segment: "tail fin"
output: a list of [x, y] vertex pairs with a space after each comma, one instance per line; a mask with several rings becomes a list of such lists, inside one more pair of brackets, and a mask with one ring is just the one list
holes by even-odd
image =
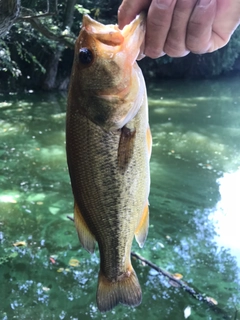
[[142, 294], [140, 285], [136, 273], [132, 267], [130, 274], [127, 273], [118, 280], [114, 281], [111, 281], [106, 278], [100, 270], [99, 275], [97, 294], [97, 303], [99, 311], [104, 312], [109, 311], [113, 308], [120, 303], [130, 306], [138, 306], [141, 302], [142, 298]]

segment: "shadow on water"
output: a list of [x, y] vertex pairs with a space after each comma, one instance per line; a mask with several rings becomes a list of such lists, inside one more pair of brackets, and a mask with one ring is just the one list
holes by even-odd
[[200, 292], [218, 301], [218, 310], [195, 299], [181, 289], [173, 286], [164, 278], [138, 261], [132, 261], [143, 290], [143, 302], [137, 309], [119, 306], [107, 314], [100, 314], [96, 309], [95, 298], [99, 264], [98, 252], [91, 256], [80, 247], [73, 224], [67, 219], [67, 215], [72, 215], [72, 197], [65, 157], [65, 117], [66, 95], [28, 94], [21, 96], [0, 97], [0, 166], [1, 170], [0, 183], [0, 319], [34, 319], [37, 314], [38, 319], [146, 319], [183, 319], [187, 317], [186, 310], [191, 311], [190, 319], [240, 319], [240, 288], [240, 242], [239, 221], [240, 201], [238, 196], [240, 188], [240, 112], [239, 79], [224, 79], [219, 81], [185, 82], [165, 82], [148, 85], [150, 120], [153, 137], [153, 152], [151, 162], [150, 226], [148, 240], [141, 251], [135, 243], [133, 249], [154, 263], [173, 273], [182, 273], [184, 281]]

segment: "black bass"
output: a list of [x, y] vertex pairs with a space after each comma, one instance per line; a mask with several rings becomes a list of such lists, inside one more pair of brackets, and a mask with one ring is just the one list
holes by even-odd
[[141, 14], [121, 31], [117, 25], [104, 25], [92, 19], [88, 15], [84, 16], [81, 30], [75, 45], [75, 52], [68, 98], [66, 134], [67, 158], [73, 193], [75, 202], [74, 209], [74, 220], [82, 246], [92, 254], [97, 241], [100, 254], [100, 268], [97, 292], [97, 304], [100, 311], [106, 311], [110, 310], [119, 303], [135, 307], [141, 303], [142, 293], [137, 277], [131, 263], [131, 248], [134, 235], [140, 247], [144, 245], [147, 236], [149, 220], [148, 199], [150, 184], [149, 162], [151, 151], [151, 135], [148, 122], [148, 110], [146, 88], [142, 73], [136, 62], [145, 33], [145, 15]]

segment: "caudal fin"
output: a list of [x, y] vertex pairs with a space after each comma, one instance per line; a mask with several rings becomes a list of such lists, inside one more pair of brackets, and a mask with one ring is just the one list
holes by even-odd
[[104, 312], [109, 311], [113, 308], [120, 303], [130, 306], [138, 306], [141, 302], [142, 298], [142, 294], [140, 285], [137, 277], [135, 272], [132, 268], [130, 273], [122, 276], [119, 280], [115, 281], [111, 281], [106, 278], [100, 270], [99, 275], [97, 294], [97, 303], [99, 311]]

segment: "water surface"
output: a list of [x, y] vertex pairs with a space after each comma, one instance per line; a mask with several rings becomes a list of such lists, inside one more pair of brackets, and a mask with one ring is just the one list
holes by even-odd
[[[205, 81], [163, 81], [159, 83], [150, 83], [148, 87], [150, 122], [153, 138], [153, 151], [151, 161], [150, 225], [148, 240], [142, 250], [134, 243], [133, 250], [169, 272], [182, 274], [184, 281], [198, 292], [216, 300], [218, 307], [210, 307], [207, 303], [197, 300], [181, 288], [175, 287], [165, 278], [152, 269], [138, 261], [132, 260], [143, 291], [143, 303], [137, 308], [119, 306], [109, 313], [102, 314], [97, 311], [95, 300], [99, 263], [98, 252], [92, 256], [80, 247], [74, 225], [66, 216], [72, 214], [73, 203], [65, 156], [65, 118], [66, 98], [65, 94], [42, 94], [28, 93], [21, 95], [0, 96], [0, 203], [0, 319], [143, 319], [182, 320], [190, 314], [189, 319], [234, 319], [240, 320], [240, 285], [240, 111], [239, 78]], [[78, 259], [73, 263], [68, 263], [72, 259]]]

